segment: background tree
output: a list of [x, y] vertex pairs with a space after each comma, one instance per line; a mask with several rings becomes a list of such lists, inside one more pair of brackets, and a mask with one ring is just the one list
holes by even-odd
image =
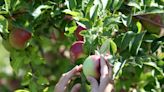
[[[164, 0], [0, 0], [0, 33], [1, 37], [0, 52], [0, 91], [5, 92], [13, 91], [20, 92], [20, 91], [27, 92], [53, 92], [54, 86], [60, 77], [62, 73], [66, 72], [76, 65], [81, 64], [90, 55], [100, 53], [106, 55], [108, 60], [113, 66], [113, 77], [115, 84], [116, 92], [138, 91], [143, 92], [151, 91], [156, 92], [162, 92], [164, 89], [164, 49]], [[82, 83], [82, 92], [89, 91], [90, 87], [83, 74], [78, 78], [77, 78], [71, 83], [70, 88], [74, 84], [78, 82]], [[77, 55], [75, 50], [81, 51], [79, 56], [73, 56], [77, 59], [70, 57], [70, 52], [71, 51], [76, 53], [71, 55]], [[75, 48], [71, 48], [73, 43], [79, 42], [80, 40], [83, 44]]]

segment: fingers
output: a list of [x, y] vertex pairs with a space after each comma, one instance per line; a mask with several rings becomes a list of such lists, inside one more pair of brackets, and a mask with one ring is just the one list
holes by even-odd
[[[100, 65], [101, 67], [100, 71], [101, 75], [100, 78], [99, 91], [104, 92], [105, 89], [109, 83], [111, 78], [112, 78], [112, 69], [111, 65], [107, 62], [105, 60], [103, 57], [102, 55], [100, 59], [101, 59]], [[108, 92], [110, 92], [109, 90]]]
[[114, 88], [113, 84], [108, 84], [105, 89], [104, 92], [114, 92]]
[[66, 88], [71, 79], [74, 75], [78, 75], [81, 71], [82, 69], [82, 65], [78, 65], [80, 66], [75, 66], [73, 69], [66, 73], [62, 75], [62, 76], [57, 84], [56, 83], [55, 90], [63, 90], [61, 91], [54, 91], [57, 92], [64, 92], [64, 91]]
[[98, 90], [98, 83], [96, 79], [92, 77], [87, 77], [87, 79], [90, 83], [92, 87], [91, 92], [97, 92]]
[[71, 92], [80, 92], [81, 84], [79, 83], [75, 85], [74, 85], [72, 89], [71, 88]]
[[100, 80], [106, 78], [104, 77], [109, 76], [107, 63], [106, 63], [105, 59], [101, 56], [100, 61], [101, 59], [100, 65], [101, 69], [100, 70], [101, 75]]

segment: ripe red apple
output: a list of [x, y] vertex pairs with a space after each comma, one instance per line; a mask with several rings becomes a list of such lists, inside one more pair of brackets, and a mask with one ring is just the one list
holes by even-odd
[[9, 41], [12, 47], [16, 48], [17, 49], [21, 49], [25, 48], [27, 42], [31, 37], [31, 33], [24, 29], [20, 28], [16, 29], [12, 31], [11, 32], [9, 36]]
[[78, 41], [74, 42], [71, 46], [70, 50], [70, 54], [72, 61], [74, 61], [82, 57], [83, 57], [84, 53], [83, 50], [83, 46], [84, 42], [82, 41]]
[[86, 59], [83, 64], [83, 71], [85, 76], [89, 76], [93, 77], [98, 80], [99, 80], [100, 76], [100, 56], [98, 55], [92, 55], [87, 58]]
[[87, 29], [79, 25], [75, 31], [75, 35], [78, 41], [83, 41], [84, 39], [82, 35], [80, 35], [80, 32], [84, 30], [85, 30]]

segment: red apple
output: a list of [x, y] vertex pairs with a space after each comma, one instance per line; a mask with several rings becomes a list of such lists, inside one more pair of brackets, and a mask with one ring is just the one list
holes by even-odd
[[87, 29], [79, 25], [75, 31], [75, 35], [78, 41], [83, 41], [84, 39], [82, 35], [80, 35], [80, 32], [84, 30], [85, 30]]
[[70, 55], [72, 60], [74, 61], [82, 57], [83, 57], [84, 53], [83, 52], [83, 46], [84, 42], [82, 41], [77, 41], [73, 43], [70, 49]]
[[26, 29], [19, 28], [17, 29], [16, 29], [12, 31], [11, 32], [9, 36], [9, 41], [12, 47], [16, 48], [17, 49], [21, 49], [25, 48], [27, 42], [31, 37], [31, 33], [25, 30]]
[[100, 76], [100, 56], [98, 55], [92, 55], [87, 58], [86, 59], [83, 64], [83, 70], [84, 74], [86, 77], [89, 76], [93, 77], [98, 80], [99, 80]]

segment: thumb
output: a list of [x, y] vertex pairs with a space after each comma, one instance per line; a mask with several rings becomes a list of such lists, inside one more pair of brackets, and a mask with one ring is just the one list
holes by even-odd
[[72, 87], [71, 92], [80, 92], [81, 85], [82, 84], [78, 83], [76, 84]]
[[97, 92], [98, 88], [98, 83], [96, 79], [92, 77], [87, 77], [87, 79], [90, 83], [92, 87], [91, 92]]

